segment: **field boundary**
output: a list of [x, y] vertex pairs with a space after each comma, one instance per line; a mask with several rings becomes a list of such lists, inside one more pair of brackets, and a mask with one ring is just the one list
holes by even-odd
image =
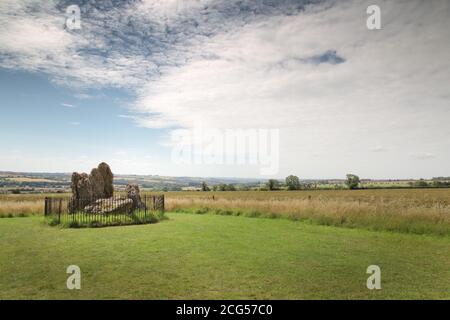
[[178, 208], [170, 211], [178, 213], [193, 214], [201, 215], [206, 214], [228, 216], [240, 216], [250, 218], [277, 219], [286, 219], [292, 221], [296, 221], [303, 222], [314, 225], [330, 226], [353, 229], [362, 229], [370, 231], [383, 231], [407, 234], [425, 235], [429, 235], [441, 237], [450, 237], [450, 225], [417, 220], [404, 217], [400, 218], [393, 216], [391, 221], [386, 217], [370, 217], [357, 215], [341, 216], [336, 216], [321, 214], [309, 214], [301, 215], [293, 213], [268, 212], [252, 209], [229, 208], [227, 209], [204, 207], [191, 207], [189, 208]]

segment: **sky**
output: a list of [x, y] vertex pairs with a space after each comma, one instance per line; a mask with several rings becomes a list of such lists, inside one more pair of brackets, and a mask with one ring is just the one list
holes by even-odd
[[[349, 172], [365, 178], [427, 178], [450, 175], [450, 0], [398, 0], [394, 1], [364, 0], [206, 0], [66, 1], [1, 0], [0, 8], [0, 171], [55, 172], [87, 171], [101, 161], [108, 162], [115, 173], [213, 177], [282, 178], [290, 174], [305, 178], [342, 178]], [[249, 146], [256, 143], [257, 161], [211, 161], [211, 152], [223, 159], [232, 152], [238, 158], [238, 152], [225, 148], [221, 139], [240, 132], [255, 133], [257, 140], [249, 140]], [[369, 30], [366, 23], [369, 5], [377, 5], [381, 11], [381, 30]], [[66, 8], [74, 4], [80, 8], [80, 29], [68, 28]], [[180, 162], [179, 151], [191, 150], [190, 156]], [[262, 154], [264, 147], [269, 149], [266, 159]]]

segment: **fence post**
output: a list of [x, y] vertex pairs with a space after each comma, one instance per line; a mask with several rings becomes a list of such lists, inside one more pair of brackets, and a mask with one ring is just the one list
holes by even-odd
[[48, 214], [48, 197], [45, 197], [44, 216], [47, 216]]
[[58, 213], [58, 224], [62, 223], [61, 222], [61, 201], [59, 202]]
[[144, 198], [144, 207], [145, 219], [147, 219], [147, 205], [148, 207], [147, 202], [147, 196], [145, 193]]

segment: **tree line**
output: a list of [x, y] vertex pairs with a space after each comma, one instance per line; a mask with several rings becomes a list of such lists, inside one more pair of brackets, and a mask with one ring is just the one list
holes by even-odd
[[[311, 184], [301, 183], [299, 177], [294, 175], [290, 175], [285, 178], [284, 184], [278, 180], [274, 179], [269, 179], [263, 188], [259, 188], [259, 190], [266, 190], [271, 191], [280, 190], [284, 188], [288, 190], [314, 189], [318, 186]], [[248, 186], [241, 186], [238, 188], [232, 184], [220, 184], [212, 186], [213, 187], [208, 186], [206, 182], [202, 182], [201, 191], [247, 191], [252, 189]], [[360, 183], [360, 178], [356, 175], [348, 173], [346, 183], [349, 189], [357, 189]]]
[[[290, 175], [285, 178], [285, 185], [288, 190], [293, 190], [310, 189], [309, 185], [301, 184], [299, 177], [294, 175]], [[349, 189], [357, 189], [360, 184], [360, 179], [357, 175], [351, 174], [347, 174], [346, 184]], [[279, 181], [275, 179], [269, 179], [266, 185], [268, 190], [272, 191], [281, 189], [281, 185]]]
[[[399, 188], [450, 188], [450, 178], [433, 178], [432, 181], [427, 181], [423, 179], [415, 181], [409, 182], [408, 185], [402, 186], [386, 186], [382, 187], [376, 186], [363, 186], [362, 182], [358, 175], [352, 174], [346, 174], [345, 187], [340, 185], [335, 185], [335, 188], [346, 188], [350, 190], [360, 189]], [[317, 184], [313, 183], [302, 183], [298, 176], [290, 175], [285, 178], [284, 182], [276, 179], [269, 179], [264, 186], [257, 188], [257, 190], [263, 191], [290, 190], [305, 190], [318, 189]], [[241, 186], [237, 187], [232, 184], [220, 184], [210, 187], [203, 181], [201, 189], [203, 191], [241, 191], [256, 190], [248, 186]]]

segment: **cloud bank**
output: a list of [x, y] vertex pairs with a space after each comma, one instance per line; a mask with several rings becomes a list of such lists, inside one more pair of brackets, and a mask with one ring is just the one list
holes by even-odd
[[281, 175], [294, 171], [305, 177], [312, 171], [315, 176], [335, 176], [335, 172], [357, 171], [372, 177], [434, 175], [430, 166], [443, 170], [443, 163], [450, 161], [449, 141], [450, 128], [447, 124], [450, 114], [450, 41], [450, 5], [448, 1], [430, 0], [376, 1], [382, 11], [382, 30], [369, 31], [366, 27], [366, 8], [374, 1], [236, 1], [232, 0], [140, 1], [81, 1], [82, 30], [64, 30], [64, 10], [72, 1], [7, 1], [0, 3], [0, 67], [48, 73], [57, 84], [76, 88], [97, 87], [116, 87], [130, 89], [137, 97], [126, 116], [140, 126], [151, 128], [191, 128], [200, 123], [213, 128], [276, 128], [281, 130]]

